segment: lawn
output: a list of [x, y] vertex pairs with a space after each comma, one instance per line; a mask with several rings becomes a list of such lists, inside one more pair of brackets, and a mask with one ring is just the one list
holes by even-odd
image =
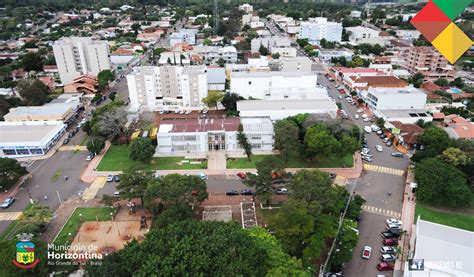
[[[348, 155], [341, 158], [336, 157], [332, 158], [325, 159], [320, 161], [307, 161], [298, 156], [294, 156], [290, 157], [286, 166], [288, 168], [330, 168], [349, 167], [353, 166], [353, 155]], [[249, 161], [247, 157], [243, 158], [229, 159], [227, 162], [227, 168], [243, 169], [250, 168], [255, 168], [256, 163], [271, 155], [256, 155], [251, 157], [251, 161]]]
[[80, 227], [81, 223], [81, 214], [84, 221], [97, 221], [97, 217], [99, 221], [107, 221], [112, 219], [110, 213], [114, 213], [114, 209], [109, 207], [97, 207], [95, 208], [77, 208], [67, 222], [64, 227], [55, 239], [54, 244], [59, 245], [66, 245], [70, 244], [76, 235]]
[[417, 203], [415, 213], [415, 220], [417, 220], [419, 215], [421, 219], [449, 226], [466, 230], [473, 232], [474, 230], [474, 215], [452, 212], [443, 212], [432, 209], [425, 205]]
[[256, 211], [257, 215], [259, 219], [263, 220], [264, 223], [268, 224], [269, 219], [279, 211], [279, 209], [265, 209], [257, 208]]
[[207, 161], [204, 161], [200, 164], [190, 164], [188, 163], [180, 164], [181, 160], [185, 160], [184, 157], [161, 157], [153, 158], [149, 164], [145, 164], [138, 161], [134, 161], [129, 158], [129, 153], [127, 145], [112, 145], [108, 150], [105, 156], [102, 160], [97, 168], [98, 171], [123, 171], [132, 166], [136, 166], [140, 169], [145, 170], [172, 170], [203, 169], [207, 169]]

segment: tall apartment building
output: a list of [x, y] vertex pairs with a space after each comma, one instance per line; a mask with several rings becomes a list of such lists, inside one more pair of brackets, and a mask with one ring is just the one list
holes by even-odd
[[300, 39], [308, 39], [309, 43], [314, 44], [318, 44], [323, 38], [328, 41], [341, 42], [342, 36], [342, 32], [343, 28], [341, 23], [333, 22], [328, 22], [327, 18], [321, 17], [315, 18], [309, 18], [309, 21], [305, 22], [301, 22], [298, 37]]
[[436, 80], [440, 78], [445, 78], [449, 80], [454, 79], [456, 72], [453, 66], [448, 63], [447, 59], [442, 56], [434, 47], [428, 46], [421, 46], [417, 47], [411, 47], [405, 57], [405, 66], [408, 71], [412, 74], [421, 73], [425, 76], [425, 79], [432, 81]]
[[134, 68], [132, 73], [127, 75], [127, 79], [130, 101], [130, 106], [132, 110], [156, 111], [161, 110], [196, 110], [202, 108], [202, 98], [207, 96], [208, 86], [207, 81], [206, 66], [188, 66], [184, 67], [178, 66], [162, 66], [160, 67], [146, 66]]
[[97, 76], [100, 71], [111, 69], [108, 45], [106, 41], [95, 41], [88, 37], [69, 37], [56, 41], [53, 47], [53, 51], [62, 84], [68, 84], [78, 77], [87, 74]]

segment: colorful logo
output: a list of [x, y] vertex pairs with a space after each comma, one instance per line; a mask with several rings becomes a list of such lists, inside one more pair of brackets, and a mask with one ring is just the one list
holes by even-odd
[[27, 269], [35, 267], [38, 263], [40, 259], [35, 259], [34, 251], [35, 247], [35, 244], [31, 242], [33, 235], [31, 234], [21, 234], [17, 236], [20, 241], [16, 245], [16, 260], [11, 261], [18, 267]]
[[453, 22], [456, 17], [463, 12], [466, 7], [468, 7], [473, 0], [430, 0], [416, 16], [411, 21], [411, 23], [451, 64], [453, 64], [471, 47], [473, 43], [469, 37]]

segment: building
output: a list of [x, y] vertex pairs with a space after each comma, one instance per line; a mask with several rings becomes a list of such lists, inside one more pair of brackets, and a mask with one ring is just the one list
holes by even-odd
[[122, 69], [124, 68], [135, 58], [133, 49], [126, 49], [120, 48], [116, 50], [110, 55], [110, 59], [113, 65], [114, 64], [118, 69]]
[[201, 100], [207, 96], [208, 86], [206, 70], [206, 66], [163, 66], [159, 67], [147, 66], [133, 68], [133, 72], [127, 75], [127, 79], [130, 101], [130, 110], [137, 110], [153, 111], [164, 110], [197, 110], [203, 108]]
[[474, 140], [474, 123], [458, 115], [453, 114], [451, 115], [445, 116], [444, 121], [444, 129], [448, 134], [451, 138], [455, 139], [470, 140]]
[[414, 109], [420, 110], [424, 109], [427, 97], [425, 93], [418, 89], [411, 86], [409, 87], [397, 88], [369, 88], [365, 91], [361, 93], [362, 98], [372, 110], [405, 110]]
[[[250, 25], [248, 26], [252, 28], [251, 23], [256, 22], [260, 22], [260, 20], [259, 16], [255, 16], [251, 14], [246, 14], [242, 15], [242, 25]], [[263, 23], [262, 21], [261, 23]]]
[[74, 113], [78, 111], [83, 106], [82, 102], [83, 98], [83, 94], [82, 93], [78, 93], [74, 94], [70, 93], [72, 94], [63, 94], [59, 95], [56, 99], [54, 99], [50, 102], [42, 106], [48, 107], [55, 106], [64, 106], [71, 107], [71, 108]]
[[361, 11], [351, 11], [350, 16], [354, 18], [360, 18], [362, 14], [362, 13]]
[[190, 45], [195, 45], [196, 43], [196, 36], [198, 31], [195, 29], [184, 29], [184, 28], [179, 30], [179, 32], [172, 33], [169, 37], [169, 44], [172, 48], [175, 44], [182, 43], [187, 43]]
[[391, 121], [386, 124], [387, 127], [392, 130], [392, 134], [395, 135], [395, 139], [394, 143], [397, 143], [403, 146], [406, 150], [411, 150], [416, 147], [418, 143], [417, 139], [418, 135], [423, 133], [424, 129], [416, 124], [405, 124], [401, 122], [397, 121]]
[[293, 58], [297, 57], [297, 49], [294, 47], [272, 47], [271, 54], [273, 55], [278, 54], [280, 58], [281, 57], [288, 57]]
[[317, 87], [317, 75], [309, 72], [232, 72], [230, 82], [230, 91], [246, 98], [252, 97], [258, 99], [263, 99], [271, 88], [287, 88], [291, 87], [296, 88], [300, 88]]
[[281, 36], [271, 36], [273, 37], [269, 37], [261, 38], [262, 37], [252, 39], [251, 44], [251, 52], [254, 53], [258, 53], [260, 48], [262, 45], [267, 48], [270, 52], [271, 54], [273, 47], [281, 47], [286, 48], [291, 47], [291, 41], [289, 38]]
[[64, 92], [67, 93], [80, 93], [95, 94], [98, 90], [99, 89], [98, 80], [95, 76], [87, 75], [82, 75], [72, 80], [71, 82], [64, 85]]
[[412, 74], [421, 73], [425, 76], [425, 80], [434, 81], [440, 78], [445, 78], [449, 80], [453, 80], [455, 76], [456, 72], [453, 66], [449, 65], [447, 59], [442, 56], [434, 47], [428, 46], [421, 46], [417, 47], [411, 47], [408, 52], [405, 58], [405, 62], [404, 67]]
[[19, 158], [36, 156], [40, 156], [46, 154], [60, 138], [66, 129], [66, 125], [60, 121], [49, 121], [45, 122], [41, 121], [16, 121], [12, 122], [0, 122], [0, 157]]
[[342, 29], [343, 31], [342, 23], [332, 22], [328, 22], [327, 18], [321, 17], [314, 18], [309, 18], [307, 22], [300, 22], [300, 30], [298, 36], [299, 39], [308, 39], [309, 44], [318, 44], [323, 39], [327, 40], [325, 41], [341, 42], [342, 36]]
[[356, 68], [338, 67], [334, 67], [330, 70], [334, 71], [334, 73], [335, 77], [345, 83], [347, 82], [348, 78], [353, 77], [374, 76], [382, 76], [386, 74], [382, 71], [372, 68]]
[[252, 13], [253, 11], [253, 6], [247, 3], [244, 4], [240, 5], [239, 6], [239, 10], [244, 11], [246, 13]]
[[144, 32], [137, 35], [137, 40], [140, 41], [152, 42], [152, 43], [156, 42], [166, 33], [165, 31], [161, 29], [158, 29], [153, 32]]
[[349, 41], [354, 44], [361, 44], [365, 43], [374, 44], [379, 44], [383, 47], [386, 43], [386, 42], [384, 38], [380, 37], [380, 31], [375, 30], [367, 27], [357, 26], [353, 27], [346, 27], [346, 32], [349, 32]]
[[170, 120], [163, 120], [159, 127], [156, 152], [156, 156], [177, 156], [206, 157], [210, 151], [224, 151], [227, 155], [234, 156], [243, 156], [243, 151], [238, 144], [237, 137], [238, 126], [242, 124], [243, 130], [252, 146], [253, 153], [271, 153], [273, 149], [273, 126], [269, 118], [262, 117], [250, 118], [240, 118], [238, 117], [226, 118], [219, 117], [217, 118]]
[[401, 39], [409, 41], [411, 41], [415, 40], [419, 38], [421, 34], [418, 30], [403, 30], [399, 29], [401, 30], [396, 30], [396, 36]]
[[64, 122], [68, 120], [73, 114], [73, 110], [71, 107], [64, 105], [60, 105], [56, 106], [52, 105], [47, 105], [43, 106], [22, 106], [10, 109], [8, 113], [4, 115], [4, 119], [6, 122], [25, 121], [57, 121]]
[[175, 51], [167, 51], [161, 53], [159, 59], [158, 64], [161, 65], [181, 65], [183, 66], [190, 65], [191, 61], [189, 54], [189, 53], [185, 52]]
[[208, 64], [217, 63], [221, 58], [227, 63], [237, 63], [237, 49], [233, 46], [227, 46], [223, 47], [217, 46], [195, 46], [192, 51], [199, 55], [203, 56], [203, 60]]
[[352, 91], [360, 92], [361, 91], [367, 90], [370, 88], [404, 88], [408, 86], [407, 82], [398, 78], [394, 76], [361, 76], [355, 75], [357, 76], [350, 76], [343, 81], [346, 86]]
[[67, 84], [71, 82], [75, 79], [83, 75], [88, 75], [97, 76], [101, 70], [111, 70], [111, 64], [109, 58], [109, 49], [106, 41], [97, 41], [93, 40], [89, 37], [69, 37], [56, 41], [53, 46], [54, 55], [62, 84]]
[[318, 53], [318, 57], [323, 63], [330, 64], [333, 58], [344, 58], [348, 61], [352, 61], [353, 52], [346, 49], [342, 50], [330, 49], [318, 49], [316, 50]]
[[279, 120], [302, 113], [317, 114], [328, 116], [331, 118], [335, 118], [337, 114], [338, 108], [335, 103], [326, 97], [325, 99], [297, 100], [245, 100], [237, 102], [237, 109], [239, 112], [240, 116], [244, 117], [263, 116], [268, 117], [273, 121]]
[[280, 57], [277, 63], [278, 65], [278, 71], [287, 72], [311, 72], [312, 62], [309, 58], [301, 56], [299, 57]]
[[418, 271], [410, 270], [408, 261], [405, 264], [404, 273], [403, 277], [453, 276], [466, 277], [474, 275], [474, 241], [474, 232], [472, 232], [427, 221], [419, 218], [416, 224], [415, 243], [413, 260], [423, 260], [423, 269]]
[[223, 91], [225, 90], [226, 76], [225, 72], [225, 68], [222, 67], [210, 66], [208, 67], [207, 68], [207, 76], [208, 90], [218, 90]]

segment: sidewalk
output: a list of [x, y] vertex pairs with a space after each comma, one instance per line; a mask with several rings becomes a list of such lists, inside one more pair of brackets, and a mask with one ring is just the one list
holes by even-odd
[[103, 172], [99, 173], [95, 170], [100, 163], [103, 157], [104, 157], [108, 150], [111, 145], [111, 142], [107, 140], [105, 143], [105, 146], [102, 152], [92, 159], [89, 163], [87, 167], [84, 171], [81, 176], [81, 180], [86, 183], [91, 183], [99, 176], [105, 176], [110, 172]]

